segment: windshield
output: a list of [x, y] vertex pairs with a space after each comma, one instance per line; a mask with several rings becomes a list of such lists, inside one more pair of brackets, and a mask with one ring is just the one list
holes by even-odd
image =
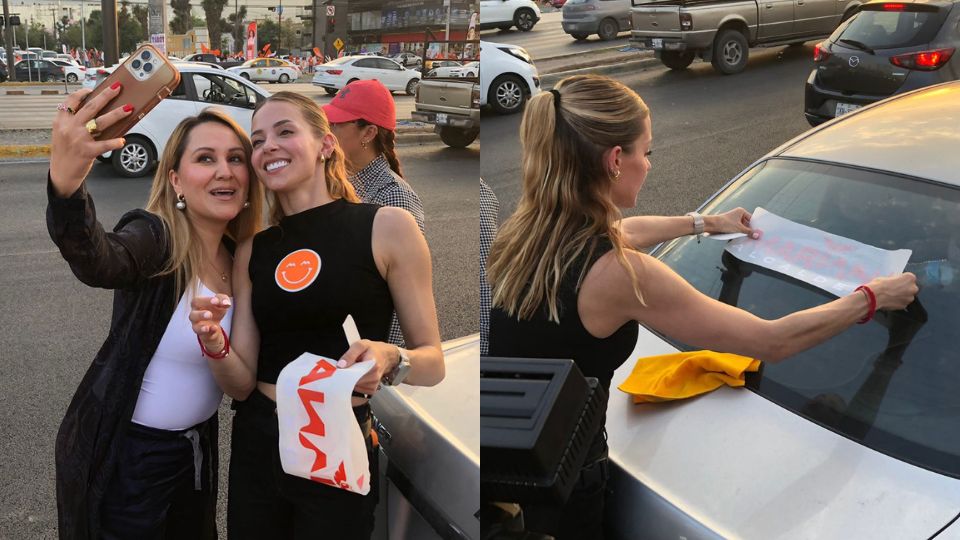
[[[917, 275], [921, 293], [907, 311], [882, 314], [868, 324], [855, 326], [827, 342], [777, 364], [764, 364], [760, 372], [747, 377], [747, 387], [777, 404], [860, 443], [896, 458], [955, 477], [960, 477], [960, 430], [956, 429], [960, 410], [960, 358], [957, 352], [960, 309], [960, 189], [895, 176], [832, 165], [777, 159], [759, 164], [723, 192], [703, 210], [704, 215], [720, 213], [740, 206], [752, 212], [758, 205], [784, 218], [884, 249], [912, 249], [907, 269]], [[769, 270], [739, 261], [724, 251], [724, 242], [683, 238], [664, 246], [657, 255], [701, 292], [771, 320], [835, 299], [827, 292]], [[682, 350], [693, 349], [674, 342]]]
[[846, 27], [842, 27], [831, 37], [834, 42], [844, 39], [859, 42], [873, 49], [881, 49], [909, 47], [928, 44], [940, 28], [945, 17], [945, 12], [935, 11], [885, 11], [863, 10], [854, 17]]
[[325, 63], [325, 65], [338, 65], [346, 63], [354, 59], [355, 58], [349, 57], [342, 57], [330, 61]]

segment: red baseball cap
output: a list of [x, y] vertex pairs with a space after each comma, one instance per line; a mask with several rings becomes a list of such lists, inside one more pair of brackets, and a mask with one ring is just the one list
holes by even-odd
[[379, 127], [392, 131], [396, 130], [396, 112], [394, 100], [389, 90], [379, 80], [360, 80], [350, 83], [338, 92], [331, 102], [322, 107], [330, 123], [343, 123], [362, 119]]

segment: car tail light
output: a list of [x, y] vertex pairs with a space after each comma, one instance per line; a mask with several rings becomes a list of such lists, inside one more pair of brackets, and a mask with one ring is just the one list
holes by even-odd
[[815, 45], [814, 50], [814, 62], [820, 62], [825, 60], [831, 56], [832, 54], [825, 49], [824, 44], [822, 42]]
[[344, 72], [343, 71], [342, 69], [326, 69], [325, 71], [330, 74], [333, 75], [340, 75]]
[[902, 3], [887, 3], [882, 5], [881, 9], [884, 11], [903, 11], [906, 9], [906, 5]]
[[109, 75], [109, 72], [106, 70], [101, 68], [97, 70], [97, 74], [100, 75], [105, 75], [103, 76]]
[[478, 85], [474, 85], [471, 96], [472, 104], [473, 108], [480, 108], [480, 90]]
[[679, 17], [680, 19], [680, 24], [681, 30], [686, 31], [693, 31], [692, 15], [689, 13], [680, 13]]
[[906, 54], [894, 56], [890, 58], [890, 62], [897, 66], [913, 70], [933, 71], [938, 69], [948, 62], [955, 51], [955, 48], [946, 48]]

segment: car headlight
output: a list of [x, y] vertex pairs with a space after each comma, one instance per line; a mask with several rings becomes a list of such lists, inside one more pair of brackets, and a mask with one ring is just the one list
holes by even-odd
[[500, 50], [525, 62], [532, 65], [533, 63], [532, 59], [525, 49], [521, 47], [511, 46], [509, 47], [500, 47]]

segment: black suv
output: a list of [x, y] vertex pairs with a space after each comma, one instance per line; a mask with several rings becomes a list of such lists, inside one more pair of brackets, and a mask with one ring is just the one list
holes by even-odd
[[817, 125], [860, 107], [900, 93], [942, 82], [960, 78], [960, 54], [955, 54], [960, 46], [960, 0], [907, 0], [894, 2], [884, 0], [865, 3], [856, 14], [843, 24], [825, 41], [815, 46], [814, 55], [815, 68], [807, 79], [805, 90], [805, 117], [811, 125]]

